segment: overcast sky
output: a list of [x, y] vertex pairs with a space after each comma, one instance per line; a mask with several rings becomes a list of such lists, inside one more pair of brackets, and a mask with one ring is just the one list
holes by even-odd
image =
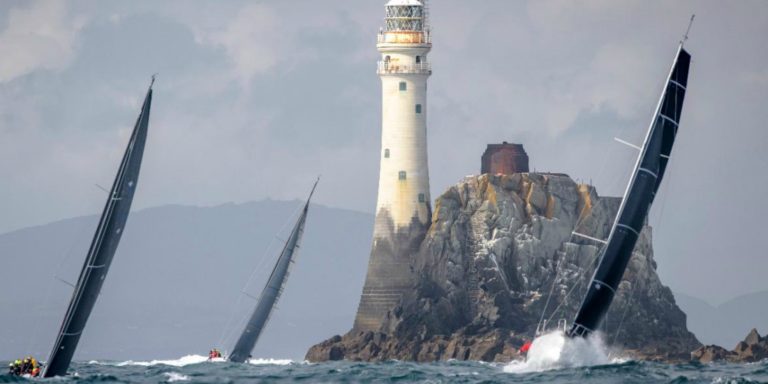
[[[383, 0], [183, 1], [47, 1], [3, 0], [0, 9], [0, 232], [83, 214], [97, 213], [103, 205], [104, 193], [93, 184], [110, 185], [151, 75], [158, 72], [149, 138], [135, 209], [172, 203], [206, 205], [264, 199], [304, 198], [316, 174], [324, 175], [317, 197], [318, 203], [370, 212], [375, 208], [380, 136], [380, 87], [376, 73], [376, 34], [383, 17]], [[429, 97], [429, 154], [434, 198], [465, 175], [479, 173], [481, 155], [487, 143], [507, 141], [524, 143], [535, 169], [564, 172], [581, 181], [593, 181], [601, 195], [621, 195], [637, 153], [613, 140], [614, 136], [638, 143], [644, 134], [675, 51], [692, 12], [697, 16], [687, 47], [693, 56], [689, 90], [672, 162], [651, 216], [656, 254], [663, 281], [674, 289], [715, 302], [743, 293], [768, 289], [768, 254], [764, 240], [768, 210], [768, 106], [768, 1], [588, 1], [432, 0], [431, 7], [434, 41]]]

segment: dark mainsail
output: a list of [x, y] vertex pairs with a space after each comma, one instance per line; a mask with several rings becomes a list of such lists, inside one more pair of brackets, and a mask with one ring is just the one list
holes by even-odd
[[75, 352], [78, 342], [97, 299], [125, 227], [138, 180], [147, 134], [152, 96], [152, 85], [150, 85], [126, 150], [123, 157], [79, 277], [71, 300], [43, 375], [45, 377], [65, 375]]
[[248, 360], [255, 345], [268, 320], [273, 309], [286, 283], [290, 266], [303, 233], [311, 198], [317, 185], [316, 181], [304, 206], [301, 214], [293, 229], [261, 294], [257, 305], [229, 357], [229, 361], [242, 363]]
[[593, 276], [587, 292], [568, 335], [572, 337], [588, 335], [599, 327], [613, 299], [633, 251], [665, 172], [678, 129], [686, 90], [691, 57], [681, 43], [645, 140], [610, 234], [602, 254], [600, 262]]

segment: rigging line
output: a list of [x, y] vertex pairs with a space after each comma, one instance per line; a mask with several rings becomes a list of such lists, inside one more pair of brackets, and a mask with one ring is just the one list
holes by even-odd
[[[554, 291], [554, 289], [560, 274], [560, 265], [562, 261], [567, 255], [567, 251], [565, 251], [563, 257], [558, 262], [556, 269], [556, 274], [554, 279], [539, 321], [537, 325], [537, 329], [541, 326], [545, 316]], [[569, 243], [573, 242], [575, 236], [578, 237], [575, 233], [587, 216], [582, 214], [577, 221], [571, 234], [568, 241]], [[546, 319], [547, 323], [550, 322], [553, 316], [562, 305], [560, 301], [551, 316]], [[563, 300], [568, 298], [575, 288], [576, 286], [581, 284], [581, 281], [573, 285]], [[601, 253], [606, 242], [598, 248], [598, 252], [596, 254], [596, 258], [591, 261], [592, 265]], [[582, 275], [586, 271], [582, 271]], [[582, 244], [576, 244], [580, 246]]]
[[[87, 233], [86, 231], [90, 229], [91, 222], [85, 218], [80, 218], [83, 222], [76, 231], [76, 235], [72, 237], [66, 251], [58, 257], [59, 261], [58, 264], [54, 270], [54, 278], [58, 281], [62, 281], [64, 280], [58, 277], [58, 272], [61, 271], [63, 264], [71, 259], [75, 247], [79, 240]], [[48, 284], [48, 288], [46, 290], [45, 299], [42, 301], [40, 306], [36, 306], [37, 310], [41, 311], [51, 306], [51, 299], [53, 295], [53, 289], [58, 285]], [[32, 332], [31, 337], [27, 339], [27, 350], [30, 350], [36, 343], [39, 332]], [[34, 327], [31, 329], [40, 329], [40, 324], [44, 316], [39, 313], [34, 322]]]
[[[89, 249], [85, 264], [78, 279], [78, 286], [85, 287], [90, 281], [92, 269], [85, 267], [91, 265], [98, 258], [100, 249], [101, 251], [106, 232], [119, 203], [112, 200], [108, 200], [100, 219], [96, 234]], [[133, 149], [138, 136], [138, 126], [135, 126], [127, 148], [122, 160], [112, 187], [112, 195], [121, 195], [124, 188], [123, 184], [126, 172], [133, 156]], [[76, 290], [67, 310], [66, 316], [54, 346], [54, 350], [51, 354], [51, 359], [54, 356], [62, 340], [61, 336], [68, 330], [74, 316], [73, 312], [79, 307], [82, 296], [85, 292]], [[138, 121], [142, 120], [146, 111], [143, 105]]]
[[[540, 317], [539, 323], [537, 325], [537, 329], [541, 326], [545, 316], [556, 284], [560, 274], [560, 266], [562, 261], [567, 255], [567, 251], [564, 251], [564, 255], [560, 259], [556, 265], [555, 270], [555, 276], [553, 280], [552, 285]], [[575, 222], [574, 228], [569, 237], [568, 243], [572, 243], [574, 238], [574, 232], [578, 230], [579, 227], [587, 217], [583, 212], [579, 212], [579, 217], [576, 223]], [[593, 186], [589, 184], [589, 188], [593, 188]]]
[[[612, 341], [611, 345], [615, 345], [619, 335], [621, 331], [627, 314], [636, 293], [636, 289], [639, 284], [632, 284], [632, 288], [623, 312], [622, 316], [618, 325]], [[630, 280], [625, 280], [628, 281]]]
[[[562, 258], [558, 263], [555, 277], [548, 297], [542, 312], [538, 326], [540, 326], [545, 316], [560, 272], [559, 267]], [[617, 150], [613, 149], [606, 152], [600, 171], [598, 173], [598, 179], [602, 178], [602, 174], [606, 173], [610, 158], [615, 157], [614, 152]], [[580, 215], [569, 238], [568, 242], [573, 242], [574, 236], [573, 232], [578, 231], [580, 226], [587, 217], [588, 215], [580, 213]], [[623, 136], [623, 134], [627, 129], [628, 125], [623, 125], [619, 132], [619, 136]], [[577, 285], [582, 283], [579, 283], [573, 286], [564, 299], [567, 299]], [[556, 312], [554, 312], [547, 320], [548, 323]], [[597, 254], [598, 256], [602, 250], [601, 246]], [[555, 311], [562, 305], [561, 301]], [[589, 188], [594, 188], [594, 186], [590, 183]]]
[[559, 274], [560, 268], [560, 264], [565, 257], [566, 256], [562, 256], [558, 262], [555, 268], [556, 274], [553, 280], [548, 296], [541, 314], [539, 321], [537, 325], [537, 331], [542, 325], [542, 323], [546, 314], [546, 310], [547, 310], [554, 291]]
[[696, 15], [694, 14], [692, 14], [690, 19], [689, 24], [682, 41], [680, 42], [682, 43], [686, 42], [688, 40], [690, 31], [691, 29]]
[[[538, 323], [536, 328], [539, 329], [542, 325], [550, 302], [558, 279], [560, 275], [560, 267], [562, 260], [568, 255], [566, 250], [563, 255], [558, 261], [555, 268], [555, 275], [548, 295]], [[569, 243], [573, 241], [574, 234], [573, 233], [579, 226], [585, 218], [585, 216], [579, 218], [574, 228], [574, 231], [572, 231], [568, 241]], [[547, 320], [548, 323], [552, 318], [551, 316]], [[556, 309], [557, 310], [560, 306], [561, 302]]]
[[[540, 326], [545, 316], [558, 278], [560, 273], [559, 266], [562, 259], [557, 262], [558, 263], [554, 280], [541, 315], [539, 323], [536, 327]], [[605, 152], [600, 170], [598, 173], [598, 180], [607, 172], [607, 170], [610, 158], [616, 157], [615, 153], [617, 149], [612, 149]], [[578, 231], [580, 226], [588, 215], [580, 213], [580, 215], [570, 236], [568, 242], [573, 242], [574, 235], [573, 231]], [[617, 137], [624, 137], [624, 133], [628, 128], [628, 123], [621, 126]], [[564, 300], [572, 293], [574, 288], [582, 282], [577, 283], [569, 291]], [[561, 302], [551, 316], [547, 320], [548, 323], [562, 304]], [[599, 256], [602, 250], [601, 246], [597, 254]], [[590, 183], [588, 188], [594, 188], [594, 186]], [[622, 195], [622, 203], [624, 198]], [[630, 179], [632, 176], [630, 173]]]
[[[78, 279], [78, 289], [76, 289], [71, 299], [57, 337], [54, 343], [53, 349], [49, 357], [50, 360], [55, 360], [57, 354], [60, 350], [64, 341], [63, 337], [69, 332], [69, 328], [81, 303], [81, 299], [85, 293], [85, 288], [89, 284], [93, 268], [86, 268], [96, 261], [102, 248], [106, 229], [112, 221], [116, 208], [120, 204], [113, 199], [108, 199], [105, 207], [102, 212], [96, 234], [91, 243], [85, 263]], [[139, 125], [134, 126], [132, 135], [127, 148], [124, 154], [116, 177], [113, 183], [112, 190], [114, 195], [123, 192], [123, 184], [125, 175], [128, 167], [131, 163], [134, 148], [139, 132]], [[145, 104], [142, 108], [137, 125], [145, 118], [146, 98]], [[45, 369], [44, 375], [48, 373], [48, 368]], [[86, 315], [90, 315], [90, 310], [88, 310]], [[111, 261], [112, 254], [108, 260]]]
[[573, 284], [570, 290], [566, 293], [565, 297], [559, 302], [557, 307], [555, 308], [551, 314], [546, 320], [547, 323], [550, 323], [551, 321], [558, 312], [563, 306], [563, 305], [568, 299], [575, 290], [575, 289], [579, 287], [583, 284], [583, 280], [579, 280], [574, 284]]
[[[565, 301], [569, 298], [576, 288], [584, 284], [585, 280], [583, 279], [584, 273], [588, 269], [584, 269], [580, 274], [582, 275], [582, 279], [578, 280], [571, 288], [552, 313], [547, 319], [547, 322], [550, 322], [557, 312], [562, 308]], [[595, 265], [597, 261], [601, 258], [603, 247], [602, 246], [593, 258], [590, 263], [592, 265], [591, 269], [594, 273], [594, 269], [598, 266]]]
[[263, 266], [270, 257], [271, 251], [279, 235], [283, 233], [294, 220], [293, 220], [303, 208], [304, 204], [299, 204], [280, 229], [277, 236], [272, 237], [260, 260], [252, 271], [247, 281], [240, 291], [241, 291], [230, 313], [230, 316], [223, 329], [219, 339], [219, 346], [229, 339], [235, 328], [232, 323], [237, 315], [237, 310], [241, 305], [243, 297], [242, 292], [246, 292], [252, 281]]

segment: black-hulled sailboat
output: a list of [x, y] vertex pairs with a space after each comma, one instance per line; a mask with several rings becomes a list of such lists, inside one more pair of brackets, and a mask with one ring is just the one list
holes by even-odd
[[314, 185], [300, 215], [289, 236], [266, 284], [259, 298], [258, 303], [237, 342], [228, 359], [232, 362], [244, 363], [251, 357], [251, 353], [269, 318], [286, 284], [289, 270], [303, 234], [311, 199], [319, 180]]
[[79, 277], [71, 300], [43, 374], [44, 377], [62, 376], [66, 374], [85, 326], [98, 297], [124, 230], [138, 181], [147, 134], [152, 97], [153, 77], [116, 176]]
[[585, 297], [572, 325], [567, 334], [572, 337], [587, 336], [598, 328], [602, 322], [618, 288], [665, 172], [679, 126], [682, 108], [686, 90], [691, 56], [684, 48], [681, 42], [644, 142], [622, 202], [608, 239], [604, 247], [599, 264], [592, 278]]

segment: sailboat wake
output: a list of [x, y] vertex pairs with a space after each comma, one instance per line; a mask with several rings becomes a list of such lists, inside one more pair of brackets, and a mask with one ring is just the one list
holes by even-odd
[[532, 344], [525, 361], [515, 361], [504, 367], [504, 372], [513, 373], [522, 373], [539, 372], [558, 369], [603, 365], [623, 362], [623, 360], [609, 358], [608, 350], [599, 334], [591, 335], [585, 338], [580, 337], [572, 338], [567, 337], [562, 331], [555, 331], [543, 335], [535, 339]]
[[[118, 367], [131, 366], [143, 366], [147, 367], [152, 366], [161, 365], [177, 367], [206, 363], [219, 363], [226, 362], [226, 359], [220, 358], [209, 360], [208, 356], [198, 355], [188, 355], [174, 360], [162, 360], [140, 361], [135, 361], [131, 360], [117, 363], [103, 363], [96, 361], [91, 361], [90, 364], [107, 365], [113, 365]], [[289, 359], [251, 359], [247, 362], [254, 365], [289, 365], [293, 363], [293, 361]]]
[[189, 365], [198, 364], [203, 363], [208, 361], [208, 357], [200, 355], [189, 355], [173, 360], [163, 360], [141, 361], [135, 361], [131, 360], [115, 364], [120, 367], [123, 366], [149, 366], [162, 365], [178, 367], [183, 367]]

